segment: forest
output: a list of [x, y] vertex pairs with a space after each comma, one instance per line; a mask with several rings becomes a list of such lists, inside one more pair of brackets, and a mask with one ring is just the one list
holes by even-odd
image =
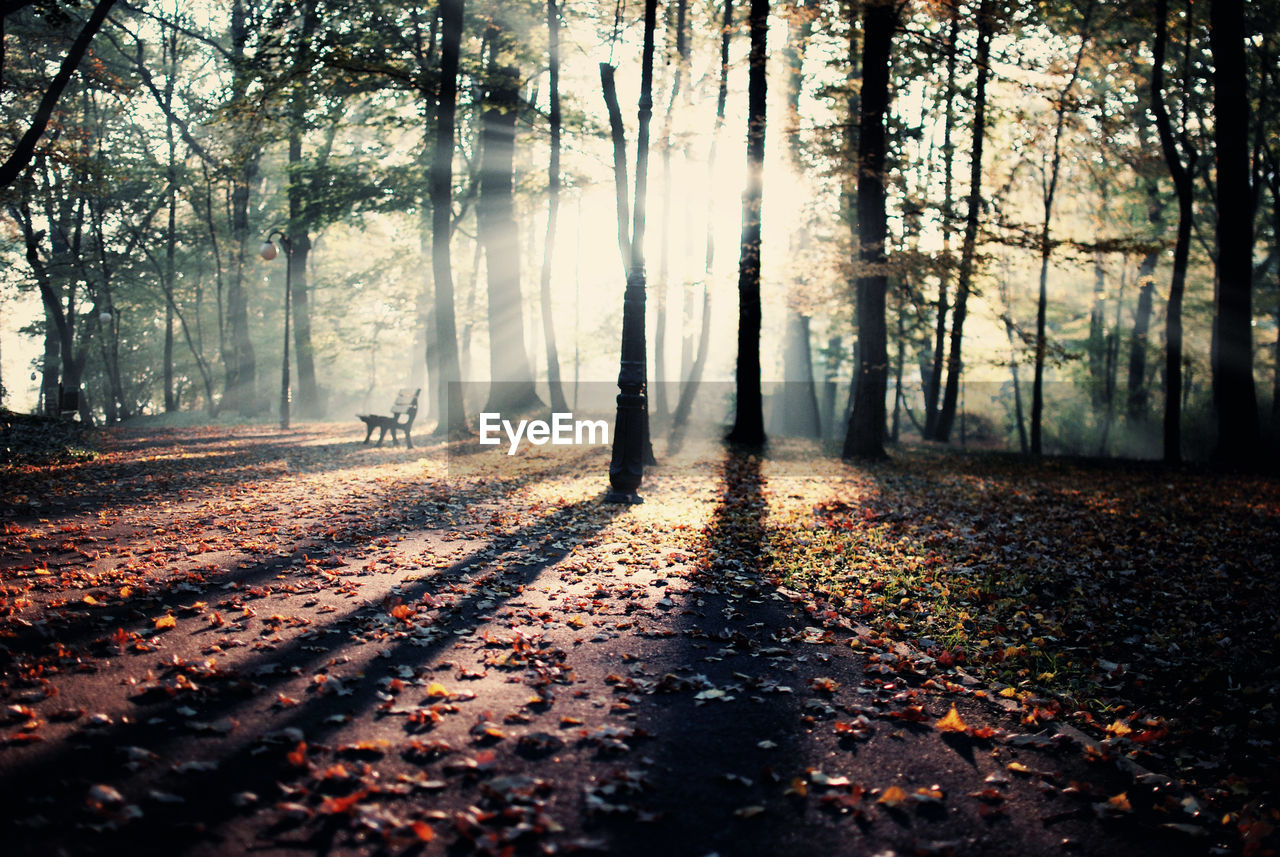
[[[81, 421], [247, 419], [331, 417], [386, 408], [398, 388], [423, 388], [423, 422], [458, 431], [499, 402], [564, 410], [590, 387], [614, 386], [629, 272], [641, 269], [648, 413], [658, 437], [697, 415], [759, 441], [767, 434], [844, 439], [846, 453], [876, 454], [906, 437], [1033, 453], [1259, 462], [1276, 443], [1280, 292], [1280, 142], [1276, 105], [1275, 9], [1267, 2], [1166, 2], [666, 3], [653, 11], [636, 2], [361, 4], [240, 2], [206, 4], [14, 3], [5, 9], [4, 139], [3, 403], [13, 411], [77, 411]], [[271, 263], [260, 252], [269, 237], [282, 253]]]
[[360, 0], [0, 0], [0, 841], [7, 856], [209, 855], [851, 857], [1268, 857], [1280, 849], [1280, 77], [1279, 0]]

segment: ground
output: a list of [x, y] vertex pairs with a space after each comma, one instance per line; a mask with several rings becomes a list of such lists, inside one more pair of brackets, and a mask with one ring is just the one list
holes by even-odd
[[964, 855], [1273, 853], [1276, 800], [1276, 564], [1280, 492], [1274, 480], [1145, 467], [1019, 460], [904, 450], [876, 466], [844, 465], [810, 446], [775, 444], [762, 457], [712, 444], [669, 455], [646, 477], [643, 506], [603, 505], [607, 450], [483, 460], [439, 441], [416, 449], [363, 447], [358, 426], [319, 423], [298, 428], [120, 429], [94, 438], [99, 454], [7, 465], [0, 490], [1, 833], [7, 854], [379, 854]]

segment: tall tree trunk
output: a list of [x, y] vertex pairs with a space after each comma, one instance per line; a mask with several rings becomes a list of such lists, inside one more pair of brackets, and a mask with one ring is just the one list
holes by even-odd
[[[813, 371], [810, 335], [811, 317], [788, 303], [784, 330], [783, 369], [784, 382], [779, 401], [773, 410], [781, 418], [773, 420], [783, 434], [813, 438], [822, 436]], [[803, 65], [812, 27], [812, 19], [808, 9], [802, 7], [789, 10], [787, 41], [784, 55], [789, 73], [787, 79], [787, 141], [792, 170], [798, 175], [803, 171], [800, 131], [800, 99], [803, 83]], [[792, 247], [803, 258], [809, 243], [808, 226], [801, 221], [793, 232]], [[794, 288], [802, 290], [806, 274], [799, 272], [792, 282]]]
[[[167, 296], [164, 351], [163, 393], [165, 413], [175, 412], [179, 406], [174, 387], [173, 349], [174, 345], [174, 311], [172, 297], [176, 288], [176, 261], [177, 227], [176, 223], [178, 179], [177, 172], [176, 142], [173, 121], [169, 116], [170, 111], [166, 111], [167, 177], [166, 197], [167, 219], [165, 238], [165, 258], [163, 274], [163, 287]], [[170, 40], [166, 38], [166, 57], [170, 62], [166, 73], [165, 97], [171, 108], [174, 87], [173, 60], [169, 51]]]
[[897, 321], [896, 352], [894, 374], [894, 406], [892, 416], [890, 439], [895, 444], [899, 442], [900, 434], [900, 417], [904, 399], [902, 387], [904, 375], [906, 338], [905, 323], [905, 313], [902, 305], [905, 301], [900, 294], [896, 313]]
[[[653, 392], [653, 406], [659, 419], [665, 419], [669, 411], [666, 387], [666, 338], [668, 323], [667, 307], [670, 290], [671, 183], [672, 128], [676, 102], [680, 95], [687, 61], [685, 33], [685, 24], [687, 13], [687, 0], [677, 0], [674, 6], [667, 4], [668, 28], [674, 26], [677, 55], [671, 89], [668, 95], [662, 134], [661, 154], [662, 174], [658, 272], [654, 284], [656, 303], [654, 341], [654, 376], [658, 382]], [[675, 21], [671, 22], [671, 14], [674, 9]]]
[[1145, 255], [1138, 272], [1139, 294], [1130, 346], [1128, 373], [1126, 417], [1131, 426], [1140, 426], [1146, 422], [1149, 394], [1146, 381], [1147, 373], [1147, 345], [1153, 308], [1154, 279], [1152, 275], [1159, 256], [1158, 252], [1152, 252]]
[[546, 350], [548, 383], [552, 410], [561, 413], [569, 411], [563, 390], [552, 308], [551, 291], [552, 268], [560, 203], [561, 111], [559, 88], [560, 60], [560, 16], [555, 0], [547, 0], [550, 122], [550, 147], [548, 173], [548, 217], [540, 281], [541, 317]]
[[820, 424], [823, 428], [825, 438], [835, 439], [840, 423], [836, 418], [836, 402], [838, 390], [838, 376], [843, 354], [843, 337], [837, 335], [829, 337], [824, 352], [824, 375], [822, 397], [820, 409]]
[[977, 12], [977, 40], [975, 62], [977, 73], [974, 89], [974, 102], [969, 191], [965, 224], [953, 311], [947, 366], [947, 378], [935, 432], [935, 439], [944, 442], [948, 441], [955, 421], [963, 364], [962, 357], [963, 329], [967, 314], [967, 302], [972, 283], [982, 202], [981, 187], [983, 147], [985, 140], [986, 89], [989, 76], [990, 45], [995, 24], [990, 0], [981, 0]]
[[1004, 326], [1008, 343], [1010, 347], [1010, 359], [1009, 363], [1015, 403], [1015, 418], [1021, 453], [1025, 455], [1029, 450], [1027, 433], [1025, 424], [1023, 402], [1020, 383], [1018, 357], [1014, 334], [1014, 326], [1011, 318], [1006, 311], [1004, 319]]
[[540, 404], [536, 392], [525, 339], [520, 285], [521, 265], [518, 228], [514, 211], [514, 153], [519, 94], [518, 70], [508, 66], [497, 66], [497, 49], [491, 53], [483, 116], [477, 207], [478, 233], [485, 249], [487, 275], [491, 383], [485, 411], [515, 413]]
[[[953, 191], [954, 153], [953, 132], [955, 115], [957, 48], [960, 15], [959, 0], [951, 0], [951, 16], [947, 41], [947, 62], [943, 154], [943, 167], [942, 238], [944, 259], [949, 263], [951, 258], [951, 240], [954, 218]], [[924, 387], [925, 401], [925, 417], [924, 438], [936, 439], [944, 364], [949, 281], [949, 268], [945, 268], [939, 277], [935, 324], [933, 357]]]
[[707, 217], [700, 324], [696, 355], [681, 388], [680, 397], [673, 415], [670, 433], [671, 443], [677, 443], [680, 431], [687, 421], [706, 365], [710, 340], [710, 318], [711, 298], [708, 285], [714, 266], [716, 247], [712, 214], [714, 207], [714, 178], [716, 169], [719, 139], [723, 127], [726, 109], [730, 43], [733, 23], [733, 0], [725, 0], [720, 33], [720, 71], [715, 120], [707, 162], [707, 173], [713, 180], [708, 185], [706, 205]]
[[1061, 169], [1061, 141], [1070, 102], [1070, 96], [1078, 77], [1089, 36], [1087, 30], [1092, 4], [1086, 14], [1086, 28], [1067, 83], [1057, 97], [1052, 153], [1048, 167], [1048, 176], [1042, 175], [1042, 189], [1043, 219], [1039, 237], [1040, 259], [1039, 287], [1037, 305], [1030, 441], [1030, 453], [1038, 457], [1043, 451], [1042, 429], [1044, 400], [1043, 389], [1045, 364], [1047, 353], [1047, 330], [1048, 278], [1052, 247], [1051, 233], [1053, 207]]
[[1212, 354], [1213, 396], [1217, 413], [1218, 435], [1215, 460], [1233, 466], [1256, 466], [1260, 442], [1257, 401], [1253, 373], [1252, 313], [1251, 300], [1254, 207], [1250, 174], [1248, 69], [1245, 52], [1244, 0], [1210, 0], [1210, 42], [1214, 63], [1214, 138], [1218, 195], [1217, 246], [1214, 333], [1215, 347]]
[[[252, 415], [258, 412], [259, 404], [256, 400], [256, 358], [248, 324], [248, 294], [245, 284], [245, 270], [253, 239], [250, 234], [249, 205], [251, 190], [258, 173], [258, 153], [256, 144], [246, 137], [247, 131], [242, 127], [237, 130], [236, 156], [238, 160], [232, 185], [231, 235], [235, 246], [226, 295], [226, 319], [228, 335], [228, 350], [223, 354], [226, 388], [223, 402], [242, 415]], [[241, 99], [245, 96], [250, 74], [245, 49], [249, 37], [245, 7], [242, 0], [235, 0], [232, 7], [231, 32], [234, 99]]]
[[466, 432], [467, 428], [460, 373], [454, 302], [454, 292], [450, 245], [452, 233], [452, 165], [455, 143], [456, 105], [459, 57], [463, 26], [464, 0], [440, 0], [441, 33], [441, 59], [439, 85], [435, 115], [435, 142], [429, 179], [432, 210], [432, 269], [434, 284], [435, 328], [435, 349], [439, 362], [437, 393], [438, 413], [437, 435], [456, 436]]
[[[1153, 69], [1151, 81], [1152, 106], [1164, 158], [1174, 184], [1179, 212], [1169, 297], [1167, 304], [1165, 338], [1166, 342], [1163, 436], [1163, 459], [1169, 463], [1181, 462], [1181, 417], [1184, 389], [1182, 371], [1183, 332], [1182, 325], [1182, 308], [1193, 221], [1193, 179], [1198, 154], [1190, 143], [1184, 127], [1179, 140], [1175, 140], [1164, 95], [1164, 63], [1168, 34], [1168, 0], [1157, 0], [1156, 15], [1156, 37], [1153, 52]], [[1191, 5], [1188, 0], [1186, 25], [1189, 34], [1193, 25]], [[1183, 80], [1184, 92], [1188, 82]]]
[[1095, 410], [1102, 404], [1102, 387], [1105, 368], [1106, 259], [1106, 254], [1100, 251], [1095, 251], [1093, 260], [1094, 270], [1094, 284], [1090, 318], [1089, 336], [1086, 348], [1087, 354], [1092, 404]]
[[863, 6], [863, 45], [858, 171], [859, 271], [857, 282], [858, 359], [855, 369], [857, 381], [853, 411], [843, 447], [843, 458], [880, 458], [885, 456], [886, 402], [888, 369], [886, 311], [887, 270], [886, 171], [887, 138], [886, 123], [890, 97], [892, 39], [899, 20], [895, 0], [867, 0]]
[[769, 5], [768, 0], [751, 0], [749, 16], [750, 45], [748, 81], [747, 178], [742, 200], [742, 227], [738, 278], [739, 312], [736, 382], [736, 409], [735, 422], [727, 438], [732, 443], [759, 447], [765, 443], [761, 381], [760, 349], [761, 311], [760, 286], [761, 214], [763, 190], [763, 167], [766, 132], [766, 88], [767, 84], [766, 49]]
[[615, 185], [615, 198], [618, 227], [618, 241], [624, 276], [628, 274], [631, 257], [629, 230], [630, 226], [629, 184], [627, 174], [625, 133], [616, 88], [614, 67], [602, 62], [599, 66], [603, 94], [605, 99], [613, 149], [613, 170]]

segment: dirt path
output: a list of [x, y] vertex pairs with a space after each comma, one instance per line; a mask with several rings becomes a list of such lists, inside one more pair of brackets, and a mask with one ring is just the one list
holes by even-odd
[[120, 434], [99, 461], [25, 475], [6, 489], [0, 520], [0, 658], [5, 725], [0, 749], [1, 833], [8, 854], [591, 853], [691, 855], [1203, 854], [1213, 845], [1155, 777], [1141, 777], [1049, 730], [1035, 735], [958, 673], [813, 606], [760, 575], [757, 550], [769, 516], [824, 489], [821, 479], [776, 473], [774, 464], [713, 449], [652, 473], [642, 507], [601, 506], [604, 456], [569, 461], [524, 457], [519, 472], [450, 467], [439, 445], [413, 451], [361, 448], [349, 426], [308, 426], [284, 438], [264, 429]]

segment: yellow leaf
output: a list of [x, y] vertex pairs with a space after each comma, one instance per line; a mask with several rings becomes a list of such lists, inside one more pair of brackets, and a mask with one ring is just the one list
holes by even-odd
[[166, 615], [156, 619], [154, 624], [156, 629], [159, 630], [176, 627], [176, 619], [171, 615]]
[[942, 732], [959, 733], [963, 733], [968, 729], [967, 724], [960, 718], [954, 704], [945, 716], [935, 723], [935, 728]]
[[1012, 698], [1016, 697], [1017, 693], [1016, 689], [1011, 686], [1002, 689], [999, 693], [1000, 696], [1006, 698]]
[[426, 693], [429, 698], [437, 698], [446, 697], [450, 696], [449, 692], [445, 686], [437, 682], [433, 682], [429, 684]]
[[1130, 734], [1133, 730], [1121, 720], [1117, 718], [1105, 730], [1107, 734], [1115, 736], [1122, 736]]
[[82, 600], [86, 605], [95, 606], [101, 603], [91, 595], [85, 595]]

